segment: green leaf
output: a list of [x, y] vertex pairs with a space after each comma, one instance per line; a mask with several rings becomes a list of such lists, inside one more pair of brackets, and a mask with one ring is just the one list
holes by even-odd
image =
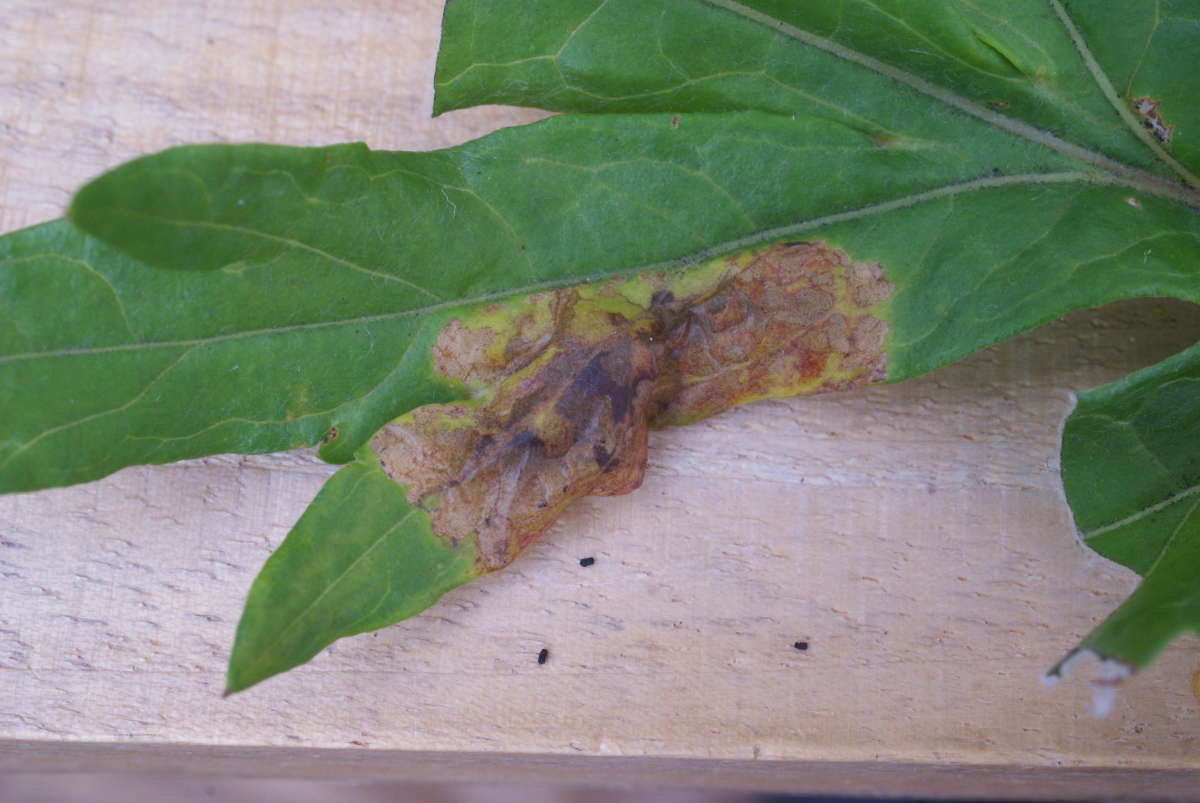
[[240, 691], [266, 678], [306, 662], [334, 640], [386, 626], [425, 609], [447, 591], [479, 575], [475, 561], [473, 541], [466, 540], [453, 547], [432, 534], [428, 513], [407, 503], [403, 489], [387, 477], [368, 450], [357, 461], [335, 473], [266, 564], [251, 587], [230, 660], [225, 694]]
[[[973, 117], [1110, 172], [1107, 159], [1199, 186], [1200, 144], [1197, 67], [1200, 4], [1041, 0], [978, 2], [796, 4], [780, 0], [689, 0], [652, 4], [623, 1], [559, 3], [536, 39], [506, 36], [510, 3], [460, 0], [446, 9], [447, 44], [439, 55], [437, 111], [484, 103], [513, 103], [568, 111], [621, 112], [669, 107], [679, 111], [754, 109], [818, 115], [861, 126], [879, 125], [881, 109], [890, 112], [889, 125], [905, 112], [883, 98], [899, 96], [893, 89], [864, 89], [865, 77], [833, 66], [833, 59], [847, 60]], [[1101, 242], [1125, 226], [1111, 199], [1098, 195], [1058, 205], [1041, 193], [1018, 190], [984, 215], [964, 202], [942, 218], [949, 227], [911, 245], [921, 261], [908, 278], [902, 256], [885, 266], [897, 286], [888, 372], [894, 379], [954, 358], [955, 348], [1014, 319], [1013, 309], [1044, 307], [1047, 292], [1081, 306], [1110, 281], [1125, 285], [1132, 295], [1175, 295], [1197, 301], [1196, 198], [1190, 196], [1172, 224], [1146, 226], [1141, 237]], [[1171, 378], [1173, 391], [1146, 407], [1141, 431], [1108, 432], [1102, 453], [1078, 457], [1088, 402], [1101, 396], [1085, 396], [1066, 433], [1062, 468], [1072, 509], [1096, 550], [1148, 575], [1139, 591], [1082, 646], [1141, 667], [1179, 631], [1196, 628], [1197, 555], [1194, 499], [1196, 433], [1174, 427], [1195, 413], [1196, 388]], [[1121, 465], [1161, 457], [1136, 440], [1153, 429], [1191, 469], [1190, 478], [1163, 466]], [[1009, 252], [1012, 261], [988, 270], [982, 283], [962, 265]], [[1143, 270], [1158, 258], [1164, 262], [1151, 273], [1178, 278], [1169, 288]], [[1145, 382], [1165, 381], [1173, 362], [1143, 376]], [[1060, 215], [1059, 225], [1044, 229], [1035, 214]], [[1144, 208], [1137, 193], [1123, 199], [1135, 209]], [[905, 213], [916, 233], [926, 221]], [[937, 280], [920, 281], [920, 271], [935, 271]], [[974, 239], [992, 240], [973, 254]], [[852, 254], [862, 250], [833, 235]], [[930, 117], [945, 127], [947, 112]], [[931, 114], [916, 102], [907, 111]], [[1024, 276], [1017, 262], [1037, 271]]]
[[360, 444], [401, 409], [450, 397], [445, 383], [413, 381], [429, 372], [428, 348], [440, 322], [436, 313], [421, 318], [383, 313], [382, 292], [321, 279], [330, 269], [321, 263], [186, 273], [153, 270], [61, 221], [0, 237], [0, 415], [6, 423], [0, 438], [0, 490], [21, 491], [92, 480], [131, 464], [158, 463], [222, 452], [268, 452], [308, 445], [337, 433], [322, 454], [343, 461], [353, 453], [342, 444]]
[[[870, 138], [828, 121], [741, 113], [693, 116], [676, 130], [668, 116], [561, 117], [435, 154], [372, 153], [357, 145], [328, 149], [217, 146], [179, 149], [131, 163], [85, 188], [72, 209], [77, 223], [146, 261], [177, 269], [207, 267], [236, 287], [254, 281], [252, 292], [287, 283], [288, 319], [303, 326], [295, 340], [330, 355], [346, 352], [308, 335], [370, 321], [372, 333], [386, 327], [419, 332], [422, 317], [512, 294], [672, 266], [680, 255], [690, 258], [818, 232], [856, 258], [881, 262], [897, 286], [889, 378], [900, 379], [931, 369], [1074, 308], [1134, 295], [1196, 296], [1197, 219], [1188, 209], [1142, 190], [1103, 185], [1110, 178], [975, 122], [966, 144], [929, 143], [917, 151], [878, 147]], [[357, 447], [373, 428], [408, 408], [399, 404], [365, 423], [345, 415], [340, 454]], [[215, 199], [203, 211], [183, 210], [200, 186]], [[340, 195], [324, 188], [331, 183], [365, 187], [359, 195]], [[390, 356], [408, 347], [402, 336], [388, 340]], [[298, 445], [262, 437], [261, 450]], [[230, 439], [212, 448], [235, 451], [245, 446]], [[237, 201], [266, 197], [275, 203], [242, 205]], [[990, 176], [997, 161], [1013, 175]], [[188, 455], [162, 451], [163, 460]], [[1090, 281], [1071, 281], [1082, 270]]]
[[1147, 665], [1173, 637], [1185, 631], [1200, 632], [1200, 482], [1200, 348], [1200, 343], [1178, 355], [1112, 384], [1079, 395], [1078, 404], [1067, 420], [1062, 438], [1062, 477], [1081, 538], [1097, 552], [1143, 575], [1143, 581], [1131, 597], [1085, 638], [1079, 647], [1138, 669]]
[[[1181, 173], [1189, 168], [1194, 175], [1200, 163], [1200, 109], [1194, 101], [1197, 79], [1187, 62], [1180, 62], [1180, 55], [1194, 52], [1200, 17], [1200, 7], [1194, 2], [1145, 2], [1134, 5], [1113, 4], [1099, 0], [1089, 0], [1084, 3], [1071, 3], [1070, 10], [1078, 25], [1078, 40], [1091, 59], [1087, 61], [1090, 70], [1126, 124], [1135, 129], [1140, 137], [1164, 164]], [[1154, 133], [1163, 134], [1163, 129], [1156, 129], [1138, 109], [1138, 99], [1148, 99], [1158, 104], [1156, 111], [1170, 136], [1165, 146]]]
[[[0, 476], [10, 489], [90, 478], [130, 462], [169, 460], [215, 451], [264, 451], [311, 443], [336, 429], [322, 456], [345, 461], [386, 421], [416, 406], [465, 397], [464, 383], [439, 370], [430, 353], [447, 323], [476, 315], [514, 321], [517, 315], [477, 309], [510, 296], [510, 312], [538, 291], [677, 268], [684, 284], [713, 257], [742, 254], [770, 243], [812, 240], [850, 266], [878, 266], [896, 291], [877, 312], [886, 325], [886, 379], [894, 381], [927, 371], [1072, 309], [1126, 297], [1164, 294], [1200, 301], [1200, 186], [1191, 100], [1200, 88], [1199, 49], [1174, 45], [1196, 22], [1195, 6], [1137, 6], [1116, 12], [1098, 2], [848, 2], [832, 4], [720, 0], [457, 0], [447, 5], [436, 109], [504, 101], [575, 112], [435, 153], [381, 153], [358, 145], [305, 149], [256, 145], [179, 148], [130, 163], [86, 186], [72, 204], [72, 221], [94, 237], [61, 252], [101, 274], [158, 275], [144, 285], [109, 280], [130, 324], [107, 318], [54, 331], [55, 291], [41, 288], [12, 297], [32, 335], [9, 339], [0, 367], [31, 421], [2, 446]], [[238, 687], [301, 659], [342, 629], [293, 626], [304, 645]], [[267, 633], [286, 626], [267, 605], [261, 630], [247, 631], [242, 650], [263, 650]], [[6, 248], [55, 260], [57, 240], [35, 244], [22, 232]], [[332, 491], [311, 513], [337, 544]], [[348, 598], [377, 599], [382, 575], [368, 573]], [[254, 593], [271, 596], [282, 577], [271, 573]], [[412, 598], [430, 601], [427, 584], [413, 580]], [[20, 278], [19, 257], [0, 267]], [[416, 610], [396, 599], [388, 615]], [[152, 267], [115, 255], [101, 241]], [[316, 563], [341, 560], [314, 551]]]
[[[1180, 121], [1172, 147], [1195, 172], [1200, 135], [1194, 125], [1196, 76], [1178, 60], [1192, 55], [1199, 10], [1191, 3], [1112, 4], [1101, 0], [1080, 0], [1067, 7], [1058, 0], [935, 0], [918, 4], [861, 0], [803, 4], [780, 0], [666, 0], [656, 3], [619, 0], [458, 0], [447, 5], [436, 79], [435, 112], [488, 103], [503, 103], [582, 112], [763, 110], [825, 117], [879, 133], [893, 132], [897, 121], [907, 130], [942, 130], [959, 122], [953, 110], [1026, 135], [1070, 143], [1140, 168], [1170, 172], [1135, 121], [1129, 101], [1144, 94], [1163, 100], [1162, 115]], [[937, 102], [906, 104], [909, 88]], [[523, 30], [524, 14], [539, 19], [536, 34]]]
[[[372, 154], [360, 146], [303, 150], [259, 146], [180, 149], [121, 168], [80, 193], [73, 211], [81, 225], [149, 263], [183, 269], [218, 269], [212, 277], [105, 278], [127, 260], [46, 229], [22, 234], [5, 249], [23, 260], [60, 253], [83, 273], [113, 283], [109, 318], [62, 326], [48, 313], [62, 282], [44, 271], [9, 297], [29, 324], [0, 359], [21, 392], [12, 409], [31, 410], [0, 459], [7, 489], [26, 489], [89, 479], [134, 462], [161, 462], [220, 451], [268, 451], [310, 444], [336, 429], [324, 455], [343, 461], [389, 417], [446, 394], [431, 377], [420, 382], [422, 320], [452, 304], [650, 267], [686, 255], [823, 229], [841, 216], [840, 245], [856, 257], [880, 261], [898, 284], [890, 379], [925, 371], [1070, 309], [1129, 295], [1195, 295], [1194, 266], [1197, 216], [1150, 194], [1180, 192], [1107, 163], [1104, 156], [995, 118], [952, 111], [975, 97], [999, 97], [1034, 123], [1072, 129], [1083, 144], [1106, 143], [1140, 167], [1153, 163], [1135, 128], [1123, 127], [1049, 8], [996, 18], [921, 12], [894, 46], [873, 32], [896, 21], [855, 3], [854, 25], [808, 9], [805, 31], [778, 30], [799, 21], [794, 7], [774, 23], [703, 3], [558, 3], [536, 35], [508, 36], [516, 5], [459, 1], [449, 6], [439, 76], [442, 107], [494, 99], [600, 111], [760, 109], [774, 115], [689, 116], [681, 125], [656, 116], [562, 119], [437, 154]], [[908, 86], [848, 59], [847, 47], [884, 47], [853, 58], [890, 58], [888, 71], [909, 70]], [[541, 66], [571, 77], [574, 94], [539, 84], [524, 71]], [[1018, 81], [991, 63], [998, 47], [1033, 73]], [[634, 53], [661, 43], [663, 60], [620, 60], [611, 40]], [[915, 60], [905, 36], [939, 43], [937, 60]], [[486, 87], [524, 87], [522, 96], [479, 96]], [[933, 75], [945, 78], [939, 97], [917, 90]], [[1093, 127], [1070, 123], [1105, 118], [1102, 141]], [[1124, 180], [1140, 192], [1089, 183]], [[802, 37], [843, 34], [816, 45]], [[615, 94], [609, 80], [619, 80], [630, 98]], [[713, 47], [687, 47], [698, 33]], [[516, 65], [479, 68], [480, 59]], [[399, 353], [418, 361], [399, 367]], [[100, 375], [107, 393], [93, 393]]]

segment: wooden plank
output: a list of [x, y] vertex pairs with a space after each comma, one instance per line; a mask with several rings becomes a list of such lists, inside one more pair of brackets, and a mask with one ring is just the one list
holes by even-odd
[[[918, 798], [956, 797], [961, 799], [1052, 800], [1141, 799], [1194, 801], [1197, 775], [1191, 771], [988, 766], [870, 762], [804, 762], [599, 756], [437, 752], [407, 752], [372, 749], [319, 749], [121, 744], [0, 743], [0, 771], [19, 770], [36, 778], [61, 771], [64, 764], [101, 782], [117, 773], [230, 779], [282, 777], [329, 782], [345, 781], [402, 782], [409, 784], [537, 784], [555, 787], [668, 787], [757, 792], [804, 790], [812, 794], [858, 797], [885, 795]], [[717, 803], [728, 798], [715, 795], [707, 800]], [[518, 799], [511, 788], [504, 799]]]
[[[1076, 315], [922, 379], [838, 397], [762, 403], [653, 438], [649, 479], [633, 496], [584, 502], [511, 569], [454, 592], [428, 614], [378, 633], [341, 642], [306, 667], [225, 702], [219, 698], [224, 664], [244, 593], [259, 566], [332, 471], [309, 454], [213, 458], [157, 468], [132, 468], [90, 485], [0, 498], [0, 739], [6, 768], [28, 767], [41, 749], [61, 768], [144, 767], [169, 755], [175, 767], [214, 771], [244, 746], [260, 749], [238, 772], [303, 775], [314, 748], [332, 765], [375, 771], [405, 756], [436, 756], [513, 777], [591, 765], [645, 779], [637, 764], [672, 767], [661, 778], [825, 791], [847, 765], [873, 768], [884, 781], [854, 789], [902, 794], [918, 787], [889, 779], [980, 768], [980, 778], [1050, 778], [1063, 767], [1062, 797], [1109, 777], [1200, 779], [1200, 707], [1189, 686], [1200, 648], [1186, 639], [1125, 689], [1115, 716], [1095, 722], [1085, 714], [1088, 689], [1077, 679], [1051, 692], [1040, 689], [1039, 674], [1133, 589], [1135, 576], [1083, 550], [1073, 539], [1057, 476], [1057, 435], [1072, 394], [1161, 358], [1200, 337], [1200, 312], [1184, 304], [1144, 301]], [[74, 186], [130, 157], [182, 142], [259, 140], [311, 144], [361, 139], [378, 148], [437, 148], [540, 114], [494, 107], [427, 119], [439, 9], [435, 2], [152, 2], [11, 0], [0, 23], [0, 230], [58, 216]], [[993, 793], [1015, 794], [1012, 785], [988, 780]], [[746, 780], [759, 771], [776, 779], [763, 786]]]

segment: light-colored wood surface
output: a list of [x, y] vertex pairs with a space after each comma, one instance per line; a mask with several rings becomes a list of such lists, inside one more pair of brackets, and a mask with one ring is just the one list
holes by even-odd
[[[878, 781], [855, 788], [913, 793], [922, 775], [971, 766], [1001, 778], [1105, 778], [1104, 773], [1159, 770], [1158, 790], [1200, 787], [1200, 705], [1189, 688], [1200, 650], [1186, 638], [1125, 689], [1112, 718], [1090, 720], [1083, 678], [1043, 691], [1039, 675], [1136, 585], [1134, 575], [1087, 552], [1075, 542], [1057, 477], [1057, 434], [1073, 392], [1116, 378], [1200, 338], [1200, 310], [1177, 303], [1142, 301], [1073, 316], [922, 379], [850, 395], [755, 404], [694, 427], [655, 434], [647, 485], [630, 496], [582, 503], [511, 569], [451, 593], [428, 614], [374, 634], [340, 642], [307, 666], [228, 701], [220, 698], [224, 665], [244, 594], [257, 569], [333, 470], [308, 454], [214, 458], [157, 468], [132, 468], [90, 485], [0, 498], [0, 768], [163, 768], [222, 771], [221, 756], [255, 755], [229, 772], [302, 775], [327, 765], [378, 773], [468, 754], [478, 777], [497, 767], [515, 778], [607, 767], [614, 781], [663, 765], [659, 778], [730, 785], [750, 776], [775, 778], [752, 786], [851, 791], [837, 767], [869, 767]], [[180, 142], [257, 140], [305, 144], [360, 140], [379, 148], [435, 148], [541, 115], [526, 110], [482, 109], [428, 119], [439, 4], [292, 0], [132, 2], [8, 0], [0, 25], [0, 231], [58, 216], [73, 187], [124, 160]], [[886, 772], [915, 774], [908, 785], [886, 779]], [[1002, 787], [981, 779], [976, 794]]]

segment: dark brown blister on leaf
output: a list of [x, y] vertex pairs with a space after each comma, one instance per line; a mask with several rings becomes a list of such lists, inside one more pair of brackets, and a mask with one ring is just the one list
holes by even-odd
[[1166, 124], [1159, 112], [1161, 101], [1146, 96], [1136, 98], [1131, 101], [1132, 108], [1141, 121], [1143, 126], [1163, 145], [1169, 145], [1172, 139], [1174, 128]]
[[893, 290], [878, 264], [852, 261], [845, 253], [818, 241], [777, 245], [707, 262], [681, 273], [653, 273], [629, 279], [539, 293], [483, 308], [448, 324], [440, 334], [433, 355], [437, 372], [472, 389], [473, 400], [421, 407], [391, 422], [371, 443], [389, 477], [407, 488], [409, 501], [430, 511], [434, 532], [454, 544], [475, 534], [481, 570], [491, 571], [507, 565], [574, 500], [586, 495], [615, 495], [635, 490], [644, 478], [648, 428], [698, 420], [754, 399], [849, 389], [884, 379], [887, 325], [881, 314]]
[[597, 343], [584, 344], [571, 337], [547, 350], [542, 357], [501, 382], [494, 397], [485, 403], [467, 402], [422, 407], [386, 426], [372, 443], [388, 475], [408, 488], [410, 501], [429, 509], [434, 531], [454, 542], [475, 532], [480, 563], [489, 571], [504, 567], [572, 501], [582, 496], [626, 493], [640, 485], [645, 465], [648, 408], [657, 371], [655, 352], [640, 339], [626, 333], [615, 333]]

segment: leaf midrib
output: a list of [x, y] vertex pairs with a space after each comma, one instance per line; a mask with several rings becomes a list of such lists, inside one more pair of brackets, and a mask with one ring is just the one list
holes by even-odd
[[[293, 616], [286, 626], [279, 630], [267, 644], [260, 647], [256, 656], [243, 671], [251, 667], [257, 667], [274, 657], [272, 650], [293, 629], [344, 580], [378, 547], [398, 529], [402, 527], [418, 511], [414, 507], [406, 514], [376, 538], [349, 564], [325, 585], [319, 594], [301, 611]], [[345, 495], [349, 499], [360, 484], [370, 478], [368, 474], [356, 479], [355, 485], [348, 489]]]
[[[808, 45], [897, 81], [949, 106], [1007, 132], [1109, 173], [1123, 183], [1148, 193], [1161, 196], [1200, 209], [1200, 190], [1173, 182], [1163, 177], [1125, 164], [1103, 154], [1067, 141], [1022, 121], [1001, 114], [905, 70], [751, 8], [736, 0], [697, 0], [751, 20]], [[1089, 72], [1107, 98], [1098, 64], [1094, 71], [1087, 58], [1088, 52], [1072, 27], [1058, 0], [1048, 0], [1076, 45]], [[1183, 170], [1182, 177], [1195, 185], [1200, 182], [1160, 149], [1149, 149], [1175, 171]], [[1128, 127], [1130, 120], [1117, 109], [1117, 114]], [[1134, 135], [1148, 145], [1134, 125]]]
[[1142, 508], [1130, 515], [1088, 531], [1081, 532], [1082, 538], [1086, 541], [1132, 524], [1169, 508], [1192, 497], [1200, 496], [1200, 483], [1189, 487], [1155, 504]]
[[[1168, 166], [1184, 181], [1193, 187], [1200, 187], [1200, 180], [1183, 165], [1171, 156], [1145, 127], [1140, 125], [1127, 104], [1122, 102], [1110, 80], [1095, 58], [1078, 28], [1070, 17], [1060, 0], [1049, 0], [1051, 6], [1076, 48], [1084, 65], [1104, 97], [1114, 109], [1125, 126], [1162, 162]], [[1159, 9], [1156, 4], [1156, 18]]]
[[[0, 356], [0, 365], [27, 360], [85, 356], [156, 349], [204, 346], [250, 338], [418, 317], [451, 309], [472, 307], [490, 302], [541, 291], [659, 271], [682, 269], [716, 257], [761, 245], [825, 226], [897, 211], [926, 202], [977, 191], [1007, 187], [1070, 183], [1091, 184], [1126, 184], [1115, 177], [1080, 171], [1065, 171], [1054, 173], [1026, 174], [985, 178], [948, 185], [843, 212], [820, 216], [781, 226], [762, 230], [740, 238], [722, 242], [686, 256], [644, 265], [532, 283], [398, 311], [334, 320], [263, 328], [206, 337], [59, 350]], [[255, 234], [254, 230], [244, 229], [242, 233]], [[0, 261], [1, 267], [10, 260]]]

